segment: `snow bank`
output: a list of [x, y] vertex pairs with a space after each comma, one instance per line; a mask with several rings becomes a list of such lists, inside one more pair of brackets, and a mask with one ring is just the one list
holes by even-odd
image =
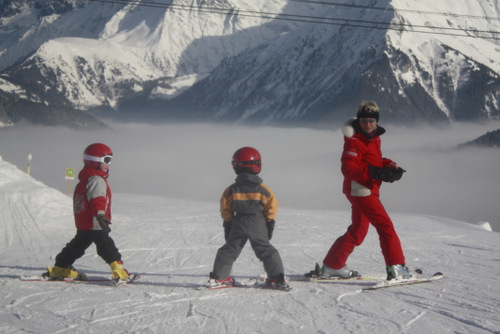
[[492, 231], [491, 224], [490, 226], [489, 222], [478, 222], [477, 225], [481, 228], [487, 231]]
[[[141, 281], [124, 287], [113, 288], [107, 283], [20, 282], [19, 275], [35, 275], [45, 271], [45, 265], [52, 265], [55, 256], [74, 234], [71, 201], [67, 196], [42, 184], [7, 162], [0, 161], [0, 255], [0, 332], [4, 334], [25, 332], [38, 333], [305, 333], [498, 333], [500, 318], [498, 311], [500, 288], [498, 283], [500, 246], [499, 234], [485, 231], [473, 225], [445, 218], [405, 214], [391, 214], [402, 242], [408, 266], [421, 268], [428, 274], [441, 270], [446, 276], [443, 280], [433, 283], [366, 292], [360, 290], [367, 282], [341, 283], [315, 283], [291, 281], [293, 290], [289, 292], [250, 289], [227, 289], [215, 291], [199, 291], [194, 288], [207, 281], [217, 249], [225, 242], [217, 202], [194, 202], [162, 197], [114, 194], [112, 235], [123, 256], [126, 267], [131, 271], [142, 273]], [[288, 276], [294, 279], [313, 268], [315, 261], [321, 261], [334, 239], [344, 232], [350, 220], [350, 212], [303, 210], [281, 208], [278, 213], [276, 228], [272, 242], [281, 253]], [[365, 241], [349, 258], [349, 265], [362, 273], [383, 275], [385, 270], [376, 233], [371, 228]], [[233, 275], [239, 280], [262, 274], [262, 265], [247, 245], [233, 267]], [[90, 276], [110, 277], [110, 269], [97, 255], [91, 246], [74, 265]]]

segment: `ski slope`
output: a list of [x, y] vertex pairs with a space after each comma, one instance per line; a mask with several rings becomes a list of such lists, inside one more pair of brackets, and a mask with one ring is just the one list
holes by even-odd
[[[291, 282], [292, 292], [255, 289], [227, 289], [212, 291], [197, 291], [196, 287], [206, 282], [217, 250], [223, 243], [223, 231], [217, 201], [205, 202], [118, 193], [114, 193], [112, 235], [123, 256], [127, 268], [142, 275], [141, 280], [132, 285], [114, 288], [107, 283], [20, 282], [19, 276], [41, 274], [47, 265], [53, 265], [55, 256], [74, 235], [71, 201], [66, 195], [35, 180], [13, 165], [0, 159], [0, 333], [274, 333], [357, 333], [500, 333], [500, 287], [499, 283], [500, 240], [499, 233], [488, 231], [488, 226], [479, 226], [440, 217], [406, 214], [392, 214], [396, 227], [402, 241], [408, 266], [421, 268], [429, 274], [440, 270], [447, 276], [438, 282], [373, 291], [359, 291], [367, 282], [332, 283]], [[310, 270], [316, 261], [321, 261], [334, 239], [344, 231], [350, 220], [350, 212], [302, 210], [281, 207], [278, 215], [276, 229], [272, 242], [281, 253], [288, 276], [294, 277]], [[375, 231], [371, 229], [364, 244], [356, 249], [347, 263], [362, 273], [384, 275], [384, 265]], [[264, 273], [248, 244], [232, 269], [236, 279], [245, 279]], [[90, 276], [109, 277], [109, 269], [92, 247], [74, 265]]]

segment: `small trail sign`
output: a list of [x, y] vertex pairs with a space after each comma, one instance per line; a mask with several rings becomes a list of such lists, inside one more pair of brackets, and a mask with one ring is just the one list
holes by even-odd
[[66, 168], [65, 175], [65, 179], [70, 180], [74, 180], [75, 176], [75, 169], [71, 168]]
[[68, 180], [67, 189], [67, 195], [70, 196], [70, 186], [71, 180], [74, 180], [75, 178], [75, 169], [71, 168], [66, 168], [65, 173], [65, 179]]

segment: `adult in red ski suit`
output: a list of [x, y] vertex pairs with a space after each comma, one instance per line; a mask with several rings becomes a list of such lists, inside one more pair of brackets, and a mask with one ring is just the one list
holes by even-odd
[[348, 228], [346, 233], [337, 239], [331, 247], [323, 261], [323, 270], [333, 269], [334, 274], [345, 277], [354, 276], [355, 272], [349, 271], [346, 266], [347, 259], [354, 249], [362, 243], [367, 234], [370, 223], [374, 226], [379, 236], [380, 244], [389, 274], [389, 268], [395, 265], [399, 265], [400, 269], [407, 271], [402, 247], [391, 220], [379, 198], [379, 189], [382, 181], [393, 182], [400, 179], [404, 171], [396, 165], [393, 161], [382, 156], [380, 136], [385, 133], [385, 129], [378, 125], [379, 114], [378, 107], [375, 102], [367, 102], [360, 105], [356, 119], [349, 119], [343, 127], [344, 139], [344, 148], [341, 160], [341, 171], [344, 176], [343, 191], [352, 206], [352, 223]]

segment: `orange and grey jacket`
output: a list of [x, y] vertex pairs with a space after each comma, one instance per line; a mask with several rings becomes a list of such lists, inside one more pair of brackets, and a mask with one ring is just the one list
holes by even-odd
[[272, 191], [267, 185], [263, 184], [263, 180], [257, 175], [246, 173], [241, 173], [236, 177], [236, 182], [226, 188], [220, 200], [220, 210], [223, 221], [231, 222], [234, 217], [254, 215], [258, 217], [262, 217], [265, 221], [275, 220], [278, 207], [278, 203]]

